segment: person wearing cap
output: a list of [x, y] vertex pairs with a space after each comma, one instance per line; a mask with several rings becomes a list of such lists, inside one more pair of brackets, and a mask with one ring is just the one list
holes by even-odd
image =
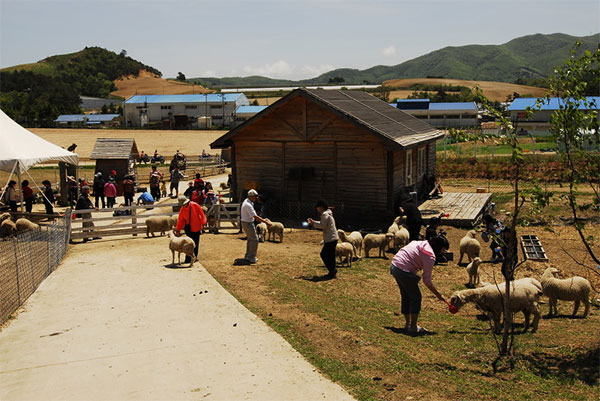
[[101, 200], [102, 209], [106, 207], [104, 191], [105, 185], [106, 183], [103, 177], [101, 172], [97, 172], [94, 177], [93, 188], [93, 195], [95, 199], [95, 206], [96, 208], [100, 207], [100, 202]]
[[157, 165], [152, 165], [150, 174], [149, 179], [149, 183], [151, 191], [151, 194], [155, 201], [159, 201], [161, 196], [160, 191], [160, 184], [163, 180], [163, 176], [161, 172], [157, 170]]
[[335, 222], [332, 211], [330, 210], [326, 201], [324, 200], [318, 200], [314, 206], [320, 215], [320, 221], [316, 221], [311, 218], [306, 219], [310, 225], [323, 230], [323, 246], [320, 253], [320, 256], [325, 265], [328, 270], [327, 278], [335, 278], [337, 273], [335, 254], [336, 246], [339, 239]]
[[53, 208], [53, 204], [55, 201], [54, 194], [52, 189], [51, 182], [48, 180], [43, 180], [42, 183], [44, 186], [44, 190], [43, 195], [44, 193], [43, 202], [46, 210], [46, 214], [52, 214], [54, 213]]
[[[443, 236], [437, 236], [427, 241], [413, 241], [399, 250], [393, 258], [390, 268], [390, 274], [394, 276], [401, 294], [401, 312], [404, 316], [405, 320], [405, 330], [412, 335], [426, 334], [428, 331], [424, 328], [417, 325], [418, 318], [421, 310], [421, 302], [422, 298], [418, 283], [422, 277], [425, 285], [440, 301], [446, 302], [444, 296], [438, 292], [432, 281], [432, 273], [435, 262], [449, 247], [447, 239]], [[419, 270], [423, 272], [421, 277], [416, 274]]]
[[[89, 198], [89, 186], [83, 186], [81, 194], [77, 202], [75, 209], [78, 210], [92, 209], [99, 210], [98, 208], [94, 206], [92, 202]], [[87, 212], [77, 215], [83, 219], [82, 226], [84, 227], [83, 232], [88, 232], [93, 231], [88, 227], [94, 227], [93, 221], [84, 221], [92, 218], [91, 212]], [[82, 242], [87, 242], [89, 239], [89, 237], [85, 237]], [[92, 239], [100, 239], [100, 237], [95, 237]]]
[[256, 221], [264, 223], [271, 227], [271, 223], [257, 214], [254, 208], [254, 204], [258, 197], [258, 192], [252, 188], [248, 192], [247, 197], [243, 202], [241, 208], [241, 224], [243, 230], [247, 236], [247, 240], [246, 253], [244, 258], [248, 263], [253, 264], [257, 263], [258, 260], [256, 256], [259, 242], [258, 237], [254, 223]]
[[[207, 220], [202, 208], [199, 204], [188, 199], [186, 199], [183, 204], [180, 210], [176, 226], [174, 232], [176, 236], [180, 236], [181, 230], [185, 228], [185, 234], [189, 237], [194, 240], [195, 247], [194, 248], [194, 254], [197, 260], [200, 236], [204, 226]], [[190, 263], [192, 259], [188, 256], [186, 256], [185, 263]]]

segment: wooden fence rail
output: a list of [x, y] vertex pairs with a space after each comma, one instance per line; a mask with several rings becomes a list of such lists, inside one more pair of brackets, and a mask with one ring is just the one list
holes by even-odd
[[[180, 207], [178, 203], [165, 203], [163, 204], [131, 206], [113, 208], [77, 210], [73, 212], [77, 214], [71, 226], [71, 239], [81, 239], [97, 237], [124, 236], [136, 236], [147, 232], [145, 222], [148, 217], [161, 216], [171, 216], [178, 215]], [[206, 212], [209, 223], [205, 228], [217, 234], [221, 228], [240, 228], [240, 204], [216, 204], [209, 208]], [[130, 211], [128, 215], [111, 215], [116, 212], [126, 212]], [[92, 226], [84, 226], [85, 223], [92, 223]], [[155, 210], [151, 213], [145, 213], [150, 210]], [[223, 226], [227, 222], [231, 226]]]

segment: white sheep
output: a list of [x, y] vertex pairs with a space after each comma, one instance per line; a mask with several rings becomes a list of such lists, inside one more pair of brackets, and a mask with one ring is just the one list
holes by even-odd
[[265, 242], [265, 240], [267, 236], [268, 228], [266, 224], [262, 222], [256, 226], [257, 232], [259, 235], [260, 236], [259, 239], [260, 242]]
[[185, 236], [176, 237], [171, 230], [169, 234], [170, 238], [169, 247], [172, 253], [172, 264], [175, 264], [174, 260], [175, 252], [178, 252], [178, 264], [181, 264], [181, 255], [182, 253], [190, 257], [191, 261], [189, 267], [192, 267], [195, 260], [194, 250], [195, 246], [194, 240], [192, 238]]
[[0, 214], [0, 223], [5, 220], [11, 220], [11, 214], [9, 212], [5, 212], [5, 213]]
[[15, 223], [9, 218], [4, 220], [0, 223], [0, 238], [8, 237], [9, 236], [13, 235], [17, 232], [17, 228]]
[[[504, 311], [504, 303], [505, 283], [501, 283], [497, 285], [490, 285], [480, 288], [457, 291], [453, 293], [450, 299], [450, 304], [459, 309], [466, 303], [471, 302], [475, 304], [478, 309], [489, 315], [493, 322], [495, 332], [499, 332], [501, 328], [500, 321]], [[537, 304], [542, 293], [536, 286], [526, 279], [513, 281], [511, 285], [509, 308], [512, 313], [523, 312], [525, 319], [525, 326], [523, 332], [527, 331], [529, 327], [529, 318], [532, 313], [534, 317], [531, 325], [533, 334], [537, 329], [541, 315]]]
[[559, 279], [555, 277], [559, 272], [557, 268], [550, 267], [545, 270], [541, 278], [541, 283], [544, 295], [549, 298], [549, 316], [553, 316], [554, 314], [558, 314], [557, 307], [557, 300], [574, 301], [574, 306], [572, 316], [575, 317], [579, 308], [580, 302], [583, 302], [585, 306], [583, 317], [587, 317], [590, 307], [589, 295], [591, 291], [591, 284], [587, 279], [577, 276], [565, 279]]
[[39, 225], [35, 223], [33, 223], [29, 220], [25, 218], [20, 218], [15, 222], [16, 228], [18, 232], [29, 230], [37, 230], [39, 229]]
[[266, 221], [270, 221], [268, 222], [272, 224], [268, 227], [268, 240], [270, 241], [272, 237], [272, 241], [275, 242], [276, 236], [276, 235], [279, 236], [281, 244], [283, 241], [284, 226], [282, 223], [278, 222], [273, 222], [267, 218]]
[[469, 280], [467, 286], [474, 288], [478, 284], [480, 283], [480, 279], [478, 270], [480, 263], [481, 265], [481, 260], [479, 257], [475, 257], [469, 264], [466, 268], [466, 270], [469, 276]]
[[460, 241], [459, 250], [460, 248], [460, 256], [458, 264], [462, 263], [463, 255], [466, 254], [470, 263], [475, 257], [479, 257], [480, 251], [480, 242], [476, 239], [477, 233], [475, 230], [470, 230]]
[[352, 258], [354, 251], [354, 247], [351, 243], [347, 242], [336, 243], [336, 248], [335, 253], [336, 257], [338, 257], [342, 266], [344, 265], [344, 259], [346, 263], [350, 268], [352, 265]]
[[173, 228], [177, 221], [176, 216], [150, 216], [145, 220], [146, 228], [146, 236], [149, 237], [151, 232], [153, 238], [155, 236], [155, 232], [160, 232], [161, 236]]
[[399, 225], [394, 222], [388, 227], [387, 233], [390, 233], [395, 234], [399, 229]]
[[363, 243], [364, 249], [364, 253], [367, 258], [369, 257], [369, 252], [371, 249], [378, 248], [379, 252], [378, 256], [387, 259], [385, 255], [386, 248], [389, 244], [390, 240], [393, 239], [393, 234], [390, 233], [386, 234], [367, 234], [364, 238]]
[[354, 249], [354, 256], [358, 259], [360, 256], [363, 242], [363, 238], [361, 233], [357, 231], [354, 231], [347, 235], [344, 230], [338, 230], [338, 236], [340, 241], [349, 243], [353, 245]]
[[405, 246], [410, 242], [410, 234], [408, 230], [403, 226], [400, 226], [398, 230], [398, 231], [395, 232], [394, 237], [394, 248], [396, 251]]

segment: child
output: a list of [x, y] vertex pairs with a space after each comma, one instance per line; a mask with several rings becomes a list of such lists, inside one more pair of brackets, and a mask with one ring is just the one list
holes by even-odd
[[33, 191], [29, 186], [29, 181], [27, 180], [23, 180], [22, 183], [22, 193], [25, 204], [26, 211], [27, 213], [31, 213], [32, 211], [32, 207], [34, 199], [34, 196]]
[[161, 192], [161, 197], [166, 197], [167, 195], [166, 185], [164, 181], [161, 181], [161, 186], [160, 184]]

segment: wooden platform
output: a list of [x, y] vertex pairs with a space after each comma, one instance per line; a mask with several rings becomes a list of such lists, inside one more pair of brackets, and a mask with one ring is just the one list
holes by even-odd
[[430, 218], [438, 216], [441, 213], [449, 213], [448, 217], [443, 219], [443, 225], [447, 225], [457, 227], [464, 227], [469, 228], [477, 223], [488, 208], [492, 194], [490, 193], [443, 193], [441, 198], [428, 200], [423, 203], [418, 207], [426, 224]]

